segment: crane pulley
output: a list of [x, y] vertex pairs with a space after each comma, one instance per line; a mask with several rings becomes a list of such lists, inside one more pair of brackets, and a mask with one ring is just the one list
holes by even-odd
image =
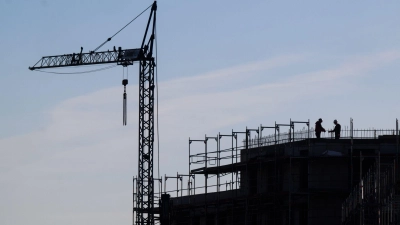
[[[154, 207], [154, 189], [153, 166], [154, 132], [154, 92], [155, 88], [154, 79], [156, 61], [153, 55], [153, 49], [155, 40], [157, 3], [155, 2], [97, 48], [93, 51], [84, 54], [82, 46], [80, 53], [76, 53], [43, 57], [33, 66], [28, 68], [31, 70], [65, 67], [90, 65], [115, 63], [124, 67], [131, 65], [135, 62], [139, 62], [139, 103], [138, 162], [137, 200], [134, 209], [136, 213], [136, 224], [147, 225], [153, 225], [155, 212]], [[124, 50], [120, 47], [116, 50], [115, 46], [112, 51], [96, 51], [110, 40], [150, 7], [151, 11], [149, 17], [141, 46], [138, 48]], [[123, 100], [123, 125], [126, 125], [127, 119], [127, 101], [126, 86], [128, 83], [128, 79], [123, 78], [122, 83], [124, 87]]]

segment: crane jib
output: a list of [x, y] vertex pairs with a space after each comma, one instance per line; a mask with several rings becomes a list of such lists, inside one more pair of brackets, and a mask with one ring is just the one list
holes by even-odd
[[112, 51], [95, 52], [83, 53], [77, 53], [42, 57], [33, 67], [29, 67], [30, 70], [40, 69], [45, 68], [49, 68], [62, 67], [84, 65], [102, 64], [111, 63], [116, 63], [120, 65], [132, 65], [134, 61], [139, 61], [144, 59], [141, 49], [137, 48], [138, 49], [124, 49], [126, 50], [119, 49], [115, 49]]
[[[93, 51], [84, 54], [82, 46], [79, 53], [42, 57], [35, 65], [29, 68], [30, 70], [61, 67], [67, 67], [88, 65], [114, 63], [125, 67], [138, 61], [139, 73], [139, 106], [138, 153], [138, 172], [136, 188], [134, 188], [134, 195], [133, 203], [137, 206], [133, 208], [133, 224], [140, 225], [155, 225], [155, 214], [159, 214], [159, 210], [154, 207], [156, 201], [154, 187], [153, 165], [154, 145], [154, 132], [155, 128], [154, 123], [154, 110], [156, 66], [157, 56], [153, 57], [153, 47], [157, 48], [156, 41], [156, 17], [157, 3], [155, 0], [154, 3], [132, 20]], [[128, 49], [114, 48], [110, 51], [96, 52], [103, 46], [130, 24], [150, 7], [151, 8], [142, 42], [141, 47], [134, 49]], [[127, 115], [126, 111], [127, 107], [127, 96], [125, 87], [128, 83], [127, 79], [123, 78], [124, 91], [123, 98], [123, 124], [126, 125]]]

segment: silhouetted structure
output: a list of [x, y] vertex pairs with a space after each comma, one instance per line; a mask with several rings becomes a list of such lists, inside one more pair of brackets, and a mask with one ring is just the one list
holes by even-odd
[[[397, 224], [400, 220], [400, 196], [396, 188], [398, 179], [396, 168], [399, 148], [399, 134], [397, 120], [395, 130], [354, 130], [351, 122], [351, 126], [342, 130], [342, 138], [336, 141], [332, 136], [316, 139], [309, 122], [290, 121], [290, 124], [275, 124], [275, 126], [261, 126], [256, 129], [250, 129], [225, 135], [220, 134], [198, 140], [189, 139], [189, 173], [164, 177], [163, 183], [164, 189], [163, 193], [171, 195], [171, 199], [161, 204], [168, 207], [168, 222], [164, 220], [164, 224], [216, 225], [241, 224], [259, 225], [264, 224], [300, 224], [377, 224], [378, 219], [382, 224]], [[293, 132], [298, 123], [306, 124], [306, 128], [297, 132]], [[170, 190], [171, 183], [170, 179], [176, 179], [175, 190]], [[262, 136], [267, 129], [273, 130], [273, 134]], [[288, 132], [280, 132], [283, 126], [288, 126]]]
[[328, 132], [332, 133], [332, 131], [335, 135], [335, 139], [339, 139], [340, 138], [341, 126], [337, 121], [336, 118], [333, 123], [335, 124], [335, 128], [332, 130]]
[[321, 117], [315, 124], [315, 132], [316, 138], [320, 138], [321, 134], [321, 132], [325, 132], [325, 130], [322, 126], [323, 119], [322, 121]]

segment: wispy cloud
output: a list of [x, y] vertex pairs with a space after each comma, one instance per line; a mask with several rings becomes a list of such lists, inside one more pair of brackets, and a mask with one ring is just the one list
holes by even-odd
[[[122, 127], [121, 104], [121, 87], [115, 87], [67, 100], [45, 113], [50, 117], [50, 121], [45, 128], [28, 134], [0, 140], [0, 192], [9, 192], [9, 197], [0, 203], [4, 209], [12, 201], [21, 204], [27, 201], [35, 201], [39, 195], [48, 205], [33, 209], [31, 213], [44, 215], [51, 206], [58, 203], [48, 199], [57, 196], [58, 190], [68, 183], [68, 189], [62, 189], [65, 196], [59, 197], [61, 202], [71, 199], [87, 198], [107, 192], [106, 187], [99, 187], [105, 180], [100, 177], [114, 178], [113, 185], [109, 186], [116, 194], [104, 201], [109, 201], [94, 207], [93, 211], [110, 210], [106, 205], [128, 197], [130, 188], [130, 175], [136, 174], [137, 162], [137, 96], [130, 97], [130, 93], [136, 94], [137, 86], [130, 86], [128, 91], [129, 107], [129, 127]], [[340, 65], [322, 70], [298, 74], [268, 82], [259, 77], [259, 82], [255, 84], [238, 85], [237, 80], [255, 73], [265, 73], [274, 68], [282, 67], [309, 60], [311, 56], [297, 55], [282, 56], [267, 60], [245, 64], [196, 76], [165, 81], [159, 84], [160, 95], [159, 110], [161, 141], [161, 174], [187, 169], [187, 143], [188, 137], [202, 136], [206, 133], [239, 125], [260, 124], [255, 119], [261, 116], [268, 117], [296, 102], [302, 102], [317, 97], [321, 98], [337, 94], [335, 84], [360, 79], [365, 75], [388, 64], [400, 61], [400, 51], [390, 51], [367, 56], [348, 59]], [[79, 191], [83, 185], [88, 189], [83, 197]], [[90, 204], [82, 204], [80, 209], [84, 211]], [[32, 188], [36, 193], [26, 192], [27, 187]], [[57, 218], [67, 214], [59, 213], [66, 209], [60, 209]]]

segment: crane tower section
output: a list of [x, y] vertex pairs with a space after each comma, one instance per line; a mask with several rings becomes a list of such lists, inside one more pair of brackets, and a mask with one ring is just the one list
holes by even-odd
[[[31, 70], [88, 65], [116, 63], [118, 65], [127, 66], [132, 65], [135, 61], [139, 63], [139, 120], [138, 143], [138, 164], [137, 197], [136, 206], [134, 209], [136, 219], [134, 224], [141, 225], [154, 225], [154, 180], [153, 176], [154, 130], [154, 95], [155, 85], [154, 81], [155, 73], [156, 60], [153, 54], [153, 48], [155, 48], [156, 20], [157, 3], [155, 1], [152, 5], [142, 43], [140, 48], [128, 49], [115, 48], [110, 51], [91, 51], [88, 53], [82, 53], [83, 48], [81, 48], [81, 52], [77, 53], [43, 57], [33, 66], [28, 68]], [[109, 37], [100, 47], [113, 38]], [[126, 26], [113, 35], [118, 34]], [[125, 86], [128, 81], [122, 82]]]

